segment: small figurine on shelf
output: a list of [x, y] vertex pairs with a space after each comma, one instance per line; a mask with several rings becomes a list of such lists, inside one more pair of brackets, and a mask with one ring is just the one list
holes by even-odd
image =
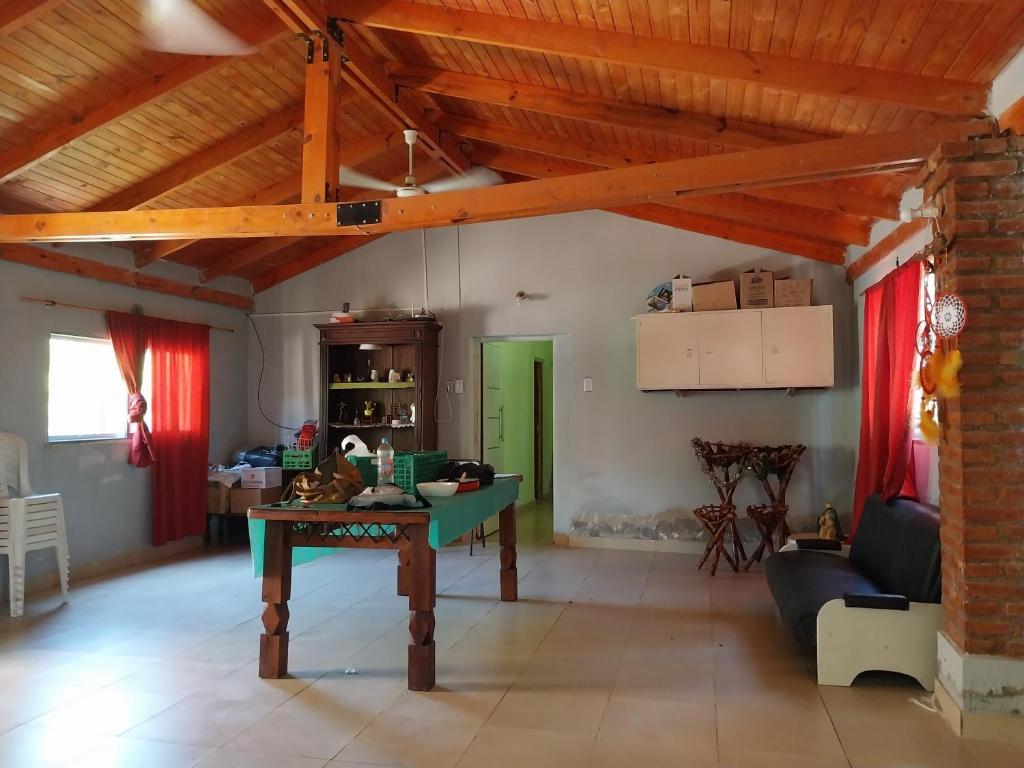
[[342, 381], [341, 376], [337, 373], [335, 373], [332, 380], [334, 384], [338, 384], [342, 383]]
[[379, 375], [377, 369], [371, 369], [369, 374], [371, 382], [379, 382]]
[[350, 372], [344, 374], [344, 383], [352, 383], [353, 379], [352, 373]]
[[819, 532], [819, 537], [823, 539], [836, 540], [843, 540], [843, 535], [838, 515], [831, 503], [826, 503], [825, 509], [818, 518]]
[[341, 424], [345, 424], [349, 423], [349, 407], [347, 403], [341, 402], [339, 407], [339, 411], [338, 420]]
[[406, 374], [405, 381], [410, 383], [414, 383], [415, 381], [415, 377], [414, 373], [410, 371]]
[[394, 369], [390, 369], [388, 373], [388, 383], [398, 383], [402, 380], [400, 372], [399, 372]]
[[398, 417], [400, 425], [406, 426], [410, 424], [410, 419], [409, 414], [404, 405], [399, 407], [399, 413]]
[[372, 401], [364, 401], [364, 405], [362, 414], [364, 423], [368, 425], [375, 423], [376, 410], [377, 408], [376, 403]]

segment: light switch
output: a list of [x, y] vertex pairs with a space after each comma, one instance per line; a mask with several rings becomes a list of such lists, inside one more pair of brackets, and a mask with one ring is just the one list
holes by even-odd
[[454, 390], [455, 394], [464, 394], [464, 381], [460, 379], [458, 380], [454, 380]]
[[588, 377], [583, 379], [583, 388], [584, 392], [593, 392], [593, 382], [592, 378]]

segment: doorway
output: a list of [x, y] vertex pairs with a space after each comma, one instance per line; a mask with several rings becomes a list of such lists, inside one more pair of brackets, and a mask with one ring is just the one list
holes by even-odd
[[[480, 389], [481, 402], [480, 415], [480, 455], [500, 473], [517, 473], [523, 475], [519, 496], [520, 532], [529, 538], [548, 543], [553, 540], [553, 417], [553, 341], [547, 340], [480, 340]], [[483, 529], [489, 536], [496, 528], [496, 521], [488, 521]]]

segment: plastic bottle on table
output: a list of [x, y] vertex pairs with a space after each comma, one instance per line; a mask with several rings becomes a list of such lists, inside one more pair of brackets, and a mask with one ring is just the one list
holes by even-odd
[[394, 448], [389, 444], [389, 439], [385, 437], [377, 450], [378, 468], [378, 485], [390, 484], [394, 484]]

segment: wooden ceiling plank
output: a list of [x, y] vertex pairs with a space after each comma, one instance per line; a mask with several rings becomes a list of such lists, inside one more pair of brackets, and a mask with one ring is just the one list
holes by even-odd
[[313, 236], [368, 234], [517, 218], [610, 207], [675, 198], [901, 170], [920, 166], [939, 144], [989, 133], [989, 122], [977, 120], [900, 133], [878, 134], [691, 158], [473, 190], [381, 200], [380, 223], [338, 226], [338, 205], [324, 204], [200, 209], [12, 215], [0, 217], [0, 242], [41, 242]]
[[168, 194], [201, 176], [233, 162], [255, 149], [302, 125], [302, 108], [297, 105], [275, 114], [194, 155], [190, 156], [166, 169], [106, 199], [94, 206], [92, 210], [124, 210], [142, 207]]
[[26, 245], [6, 245], [0, 248], [0, 260], [16, 263], [148, 291], [196, 300], [244, 310], [253, 310], [253, 301], [251, 297], [201, 286], [191, 285], [161, 277], [136, 272], [112, 265]]
[[841, 96], [907, 106], [931, 112], [967, 115], [982, 114], [987, 106], [988, 86], [976, 83], [888, 71], [855, 65], [814, 61], [768, 53], [735, 50], [720, 46], [695, 44], [654, 38], [642, 38], [631, 35], [434, 6], [403, 0], [337, 0], [333, 12], [354, 24], [456, 39], [582, 59], [594, 59], [631, 66], [697, 74], [722, 79], [833, 97]]
[[10, 35], [41, 17], [61, 4], [65, 0], [5, 0], [3, 7], [0, 7], [0, 38]]
[[686, 112], [669, 110], [660, 107], [615, 100], [578, 92], [564, 91], [442, 70], [404, 65], [391, 70], [392, 79], [399, 85], [419, 91], [471, 101], [528, 110], [564, 118], [662, 133], [687, 139], [708, 141], [729, 147], [745, 148], [818, 140], [826, 136]]
[[269, 238], [255, 241], [246, 247], [241, 248], [219, 257], [201, 271], [201, 282], [206, 283], [221, 276], [226, 275], [245, 267], [294, 244], [305, 238], [300, 236], [284, 238]]
[[340, 50], [331, 38], [326, 36], [314, 40], [312, 60], [306, 64], [305, 80], [302, 164], [302, 183], [301, 200], [305, 203], [327, 202], [333, 199], [338, 179], [338, 144], [337, 129], [338, 97], [340, 78]]
[[[161, 98], [205, 75], [231, 64], [234, 59], [227, 57], [194, 57], [188, 62], [172, 68], [158, 76], [149, 79], [143, 84], [83, 114], [73, 115], [31, 140], [12, 148], [0, 156], [0, 184], [53, 155], [72, 142]], [[264, 29], [257, 45], [263, 46], [279, 38], [282, 33], [277, 30], [269, 31]]]
[[[733, 195], [714, 195], [707, 198], [688, 198], [686, 202], [679, 201], [679, 206], [706, 213], [717, 213], [724, 217], [772, 226], [804, 235], [850, 244], [867, 245], [871, 228], [866, 220], [850, 218], [843, 214], [810, 209], [803, 205], [774, 199], [757, 200], [760, 190], [751, 190], [752, 197]], [[657, 161], [664, 158], [632, 156], [618, 148], [592, 144], [583, 145], [491, 123], [443, 115], [439, 123], [458, 135], [487, 142], [493, 145], [509, 147], [572, 160], [588, 164], [583, 171], [565, 170], [561, 175], [592, 170], [596, 167], [624, 167], [636, 163]], [[474, 162], [501, 170], [515, 170], [495, 165], [496, 157], [492, 151], [486, 154], [472, 153]]]

